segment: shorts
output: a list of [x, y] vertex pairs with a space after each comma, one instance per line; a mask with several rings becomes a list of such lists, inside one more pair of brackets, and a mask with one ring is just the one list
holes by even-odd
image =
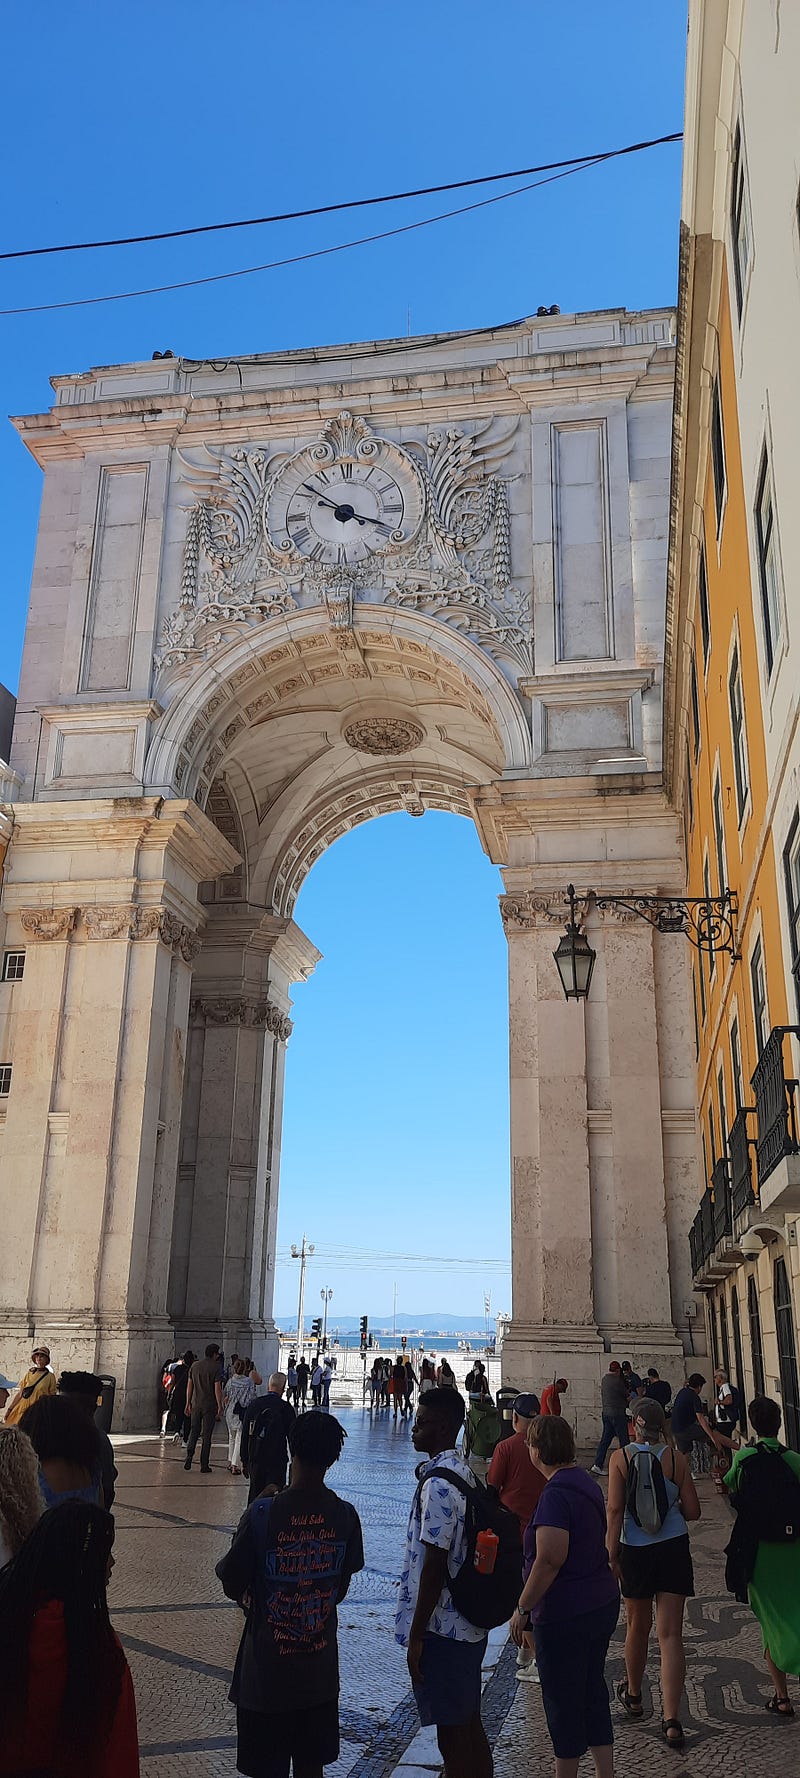
[[652, 1599], [663, 1592], [686, 1597], [694, 1597], [694, 1578], [689, 1536], [685, 1535], [645, 1545], [620, 1545], [619, 1554], [622, 1594], [625, 1599]]
[[579, 1759], [590, 1747], [612, 1745], [613, 1731], [605, 1668], [608, 1645], [619, 1615], [619, 1595], [606, 1605], [567, 1619], [534, 1624], [534, 1643], [546, 1720], [555, 1756], [560, 1759]]
[[237, 1771], [249, 1778], [289, 1778], [291, 1760], [307, 1766], [325, 1766], [336, 1761], [340, 1751], [338, 1697], [316, 1706], [284, 1711], [263, 1712], [237, 1708]]
[[413, 1689], [421, 1724], [452, 1727], [466, 1724], [479, 1714], [481, 1695], [481, 1667], [487, 1644], [486, 1635], [478, 1641], [459, 1641], [426, 1632], [421, 1662], [422, 1684], [414, 1683]]

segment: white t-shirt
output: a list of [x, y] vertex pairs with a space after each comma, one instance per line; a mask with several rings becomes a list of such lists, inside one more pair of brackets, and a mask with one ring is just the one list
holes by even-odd
[[[465, 1500], [461, 1493], [441, 1477], [426, 1478], [430, 1471], [440, 1468], [450, 1470], [475, 1487], [475, 1477], [457, 1450], [449, 1449], [421, 1466], [419, 1500], [415, 1496], [408, 1522], [405, 1558], [401, 1576], [394, 1637], [402, 1646], [407, 1646], [418, 1595], [419, 1585], [427, 1544], [448, 1551], [447, 1569], [450, 1576], [457, 1573], [465, 1558]], [[455, 1607], [449, 1588], [444, 1586], [427, 1626], [429, 1632], [455, 1641], [480, 1642], [487, 1632], [466, 1619]]]

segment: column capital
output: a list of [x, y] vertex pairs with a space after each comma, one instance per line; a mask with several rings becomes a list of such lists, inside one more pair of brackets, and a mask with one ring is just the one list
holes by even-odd
[[556, 891], [551, 894], [543, 894], [532, 891], [520, 891], [500, 896], [499, 902], [502, 921], [507, 935], [557, 927], [563, 927], [569, 916], [569, 905], [563, 893]]
[[287, 1042], [293, 1030], [293, 1022], [269, 999], [255, 996], [201, 995], [191, 1001], [190, 1014], [193, 1023], [209, 1026], [241, 1025], [251, 1029], [265, 1029], [283, 1042]]

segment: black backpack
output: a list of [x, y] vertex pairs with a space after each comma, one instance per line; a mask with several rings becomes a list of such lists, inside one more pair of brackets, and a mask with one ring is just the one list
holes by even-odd
[[[466, 1555], [456, 1575], [447, 1575], [447, 1586], [457, 1610], [473, 1625], [487, 1630], [508, 1622], [517, 1604], [522, 1585], [522, 1550], [520, 1526], [517, 1516], [502, 1505], [496, 1492], [476, 1481], [473, 1487], [459, 1475], [445, 1468], [434, 1468], [424, 1477], [417, 1490], [416, 1511], [420, 1512], [420, 1498], [423, 1482], [438, 1477], [447, 1481], [464, 1497], [465, 1505]], [[474, 1568], [477, 1535], [484, 1530], [492, 1530], [499, 1540], [495, 1565], [491, 1574], [481, 1573]]]
[[746, 1528], [751, 1537], [760, 1542], [783, 1544], [796, 1542], [800, 1537], [800, 1480], [779, 1451], [758, 1442], [752, 1454], [742, 1462], [737, 1472], [734, 1502], [738, 1518]]

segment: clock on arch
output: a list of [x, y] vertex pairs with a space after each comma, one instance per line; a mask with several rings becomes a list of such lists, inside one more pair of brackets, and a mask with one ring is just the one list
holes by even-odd
[[382, 553], [407, 545], [415, 539], [424, 517], [425, 489], [419, 470], [404, 449], [374, 434], [365, 421], [344, 412], [328, 425], [319, 441], [296, 452], [276, 471], [265, 496], [265, 521], [273, 546], [288, 554], [296, 554], [318, 565], [344, 568], [355, 567]]

